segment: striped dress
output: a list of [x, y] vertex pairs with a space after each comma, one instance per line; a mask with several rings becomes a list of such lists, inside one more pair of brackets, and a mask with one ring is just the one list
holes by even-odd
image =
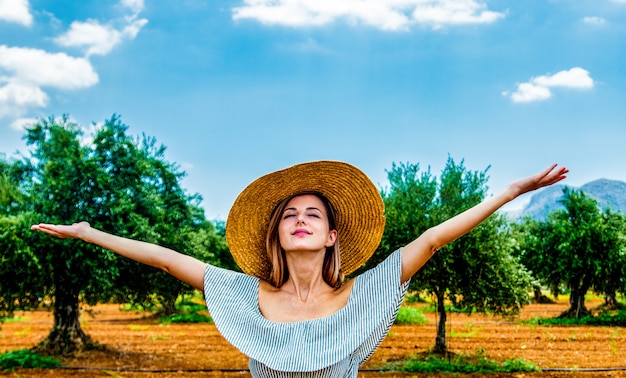
[[204, 280], [204, 290], [207, 306], [220, 333], [233, 345], [250, 358], [249, 368], [253, 377], [356, 377], [360, 366], [374, 351], [384, 338], [394, 321], [410, 282], [401, 283], [401, 257], [399, 249], [376, 267], [357, 277], [346, 305], [338, 311], [324, 318], [293, 322], [272, 322], [263, 317], [258, 308], [258, 294], [259, 278], [207, 265]]

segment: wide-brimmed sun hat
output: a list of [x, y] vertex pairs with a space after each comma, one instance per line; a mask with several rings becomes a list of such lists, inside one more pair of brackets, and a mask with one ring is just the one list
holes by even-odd
[[270, 277], [271, 265], [266, 248], [266, 237], [272, 212], [282, 200], [303, 192], [318, 192], [326, 197], [336, 211], [336, 227], [338, 235], [342, 271], [347, 275], [357, 270], [372, 256], [380, 242], [385, 227], [384, 206], [380, 193], [371, 180], [360, 170], [354, 166], [343, 162], [333, 161], [315, 161], [300, 164], [267, 174], [254, 181], [241, 192], [235, 201], [229, 213], [226, 224], [226, 237], [230, 251], [239, 267], [247, 274], [266, 280]]

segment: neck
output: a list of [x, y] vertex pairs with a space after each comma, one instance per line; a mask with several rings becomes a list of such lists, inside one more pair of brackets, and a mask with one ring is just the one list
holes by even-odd
[[307, 256], [299, 252], [296, 256], [287, 254], [287, 265], [289, 272], [289, 278], [286, 284], [288, 290], [293, 290], [295, 294], [301, 302], [307, 302], [311, 294], [326, 290], [331, 287], [323, 280], [322, 271], [324, 254], [317, 253], [311, 256]]

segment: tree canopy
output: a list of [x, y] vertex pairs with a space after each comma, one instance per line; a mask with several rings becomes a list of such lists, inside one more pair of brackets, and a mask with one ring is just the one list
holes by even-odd
[[609, 210], [601, 210], [596, 201], [581, 191], [565, 187], [562, 202], [565, 208], [551, 213], [544, 222], [526, 218], [520, 226], [521, 235], [517, 253], [534, 276], [558, 294], [563, 286], [570, 291], [570, 308], [560, 316], [564, 317], [582, 317], [591, 314], [585, 305], [585, 296], [589, 290], [615, 297], [616, 292], [625, 293], [626, 253], [624, 239], [624, 215], [614, 213]]
[[[180, 294], [192, 291], [191, 287], [158, 270], [117, 257], [114, 253], [84, 242], [58, 239], [29, 231], [30, 224], [39, 222], [65, 224], [88, 220], [94, 227], [119, 235], [160, 244], [218, 265], [217, 258], [224, 255], [226, 244], [213, 223], [207, 221], [200, 206], [200, 195], [188, 194], [179, 183], [185, 174], [178, 167], [164, 158], [165, 147], [156, 144], [155, 139], [145, 136], [134, 138], [127, 134], [127, 128], [116, 115], [103, 123], [91, 140], [83, 133], [83, 128], [65, 116], [40, 121], [28, 129], [25, 138], [31, 152], [19, 162], [3, 162], [3, 189], [0, 205], [16, 207], [23, 197], [27, 205], [11, 217], [3, 217], [0, 226], [3, 248], [3, 275], [0, 291], [12, 296], [1, 303], [4, 311], [31, 306], [45, 299], [53, 299], [54, 324], [50, 334], [39, 346], [41, 352], [68, 353], [92, 344], [89, 338], [81, 329], [79, 321], [79, 302], [90, 304], [111, 300], [128, 303], [157, 304], [165, 311], [172, 309], [174, 301]], [[10, 282], [3, 277], [13, 270], [15, 279]], [[29, 299], [16, 302], [15, 298]]]
[[[435, 345], [435, 352], [446, 352], [445, 327], [446, 317], [445, 300], [450, 299], [456, 306], [469, 312], [489, 310], [502, 315], [518, 311], [527, 300], [531, 279], [529, 274], [516, 258], [510, 255], [510, 239], [505, 218], [500, 215], [493, 215], [471, 232], [438, 251], [431, 259], [413, 278], [410, 288], [419, 292], [425, 291], [431, 293], [436, 300], [439, 314], [438, 330]], [[402, 247], [415, 239], [430, 227], [436, 225], [477, 204], [485, 198], [487, 191], [487, 179], [486, 170], [482, 172], [467, 170], [462, 161], [458, 164], [449, 157], [438, 181], [431, 175], [430, 170], [420, 173], [418, 164], [393, 164], [391, 170], [387, 172], [390, 186], [382, 191], [385, 208], [387, 223], [381, 244], [369, 266], [381, 261], [390, 251]]]

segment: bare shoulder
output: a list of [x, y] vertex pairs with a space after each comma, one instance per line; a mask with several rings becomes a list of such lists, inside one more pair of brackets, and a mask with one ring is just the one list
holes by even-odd
[[259, 282], [259, 297], [262, 295], [275, 293], [281, 290], [268, 282], [264, 280], [260, 279]]

